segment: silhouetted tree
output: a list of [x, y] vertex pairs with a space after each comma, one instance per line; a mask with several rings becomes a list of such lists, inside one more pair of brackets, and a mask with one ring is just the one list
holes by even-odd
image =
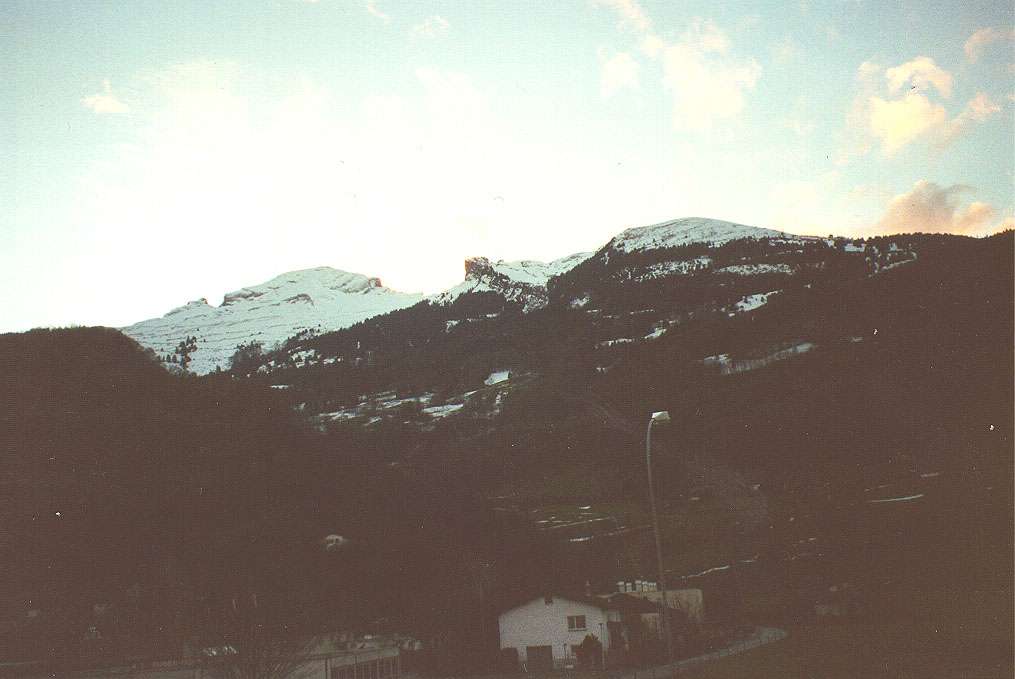
[[218, 679], [284, 679], [306, 660], [313, 646], [315, 637], [291, 622], [277, 604], [278, 593], [270, 600], [251, 592], [231, 599], [219, 610], [207, 641], [211, 643], [202, 649], [205, 667], [209, 675]]
[[230, 371], [235, 374], [243, 376], [255, 371], [262, 361], [263, 345], [258, 340], [236, 346], [236, 350], [230, 359]]

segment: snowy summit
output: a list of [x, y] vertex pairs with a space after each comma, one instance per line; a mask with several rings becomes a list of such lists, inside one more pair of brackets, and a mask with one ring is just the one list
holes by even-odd
[[210, 373], [218, 367], [226, 369], [238, 345], [253, 341], [260, 342], [266, 349], [303, 331], [324, 332], [344, 328], [371, 317], [416, 304], [423, 295], [398, 292], [384, 287], [379, 279], [326, 267], [319, 267], [286, 273], [260, 285], [242, 288], [225, 296], [220, 307], [211, 306], [203, 298], [173, 310], [160, 318], [145, 320], [122, 329], [124, 333], [163, 356], [175, 353], [181, 341], [188, 337], [194, 338], [188, 369], [199, 374]]
[[623, 253], [682, 246], [695, 243], [702, 243], [714, 246], [718, 246], [730, 241], [746, 238], [758, 239], [769, 238], [800, 239], [801, 237], [779, 231], [718, 220], [692, 217], [679, 219], [648, 226], [629, 228], [611, 240], [607, 245], [607, 249]]

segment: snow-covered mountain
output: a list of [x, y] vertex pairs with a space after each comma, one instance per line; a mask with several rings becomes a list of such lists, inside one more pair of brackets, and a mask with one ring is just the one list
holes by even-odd
[[755, 239], [776, 238], [797, 240], [806, 238], [774, 230], [712, 219], [692, 217], [679, 219], [648, 226], [629, 228], [611, 240], [606, 246], [605, 250], [624, 253], [682, 246], [697, 243], [704, 243], [713, 246], [718, 246], [730, 241], [747, 238]]
[[[266, 349], [299, 334], [317, 334], [345, 328], [372, 317], [410, 306], [424, 299], [423, 295], [398, 292], [382, 286], [379, 279], [323, 267], [286, 273], [260, 285], [242, 288], [225, 296], [220, 306], [212, 306], [203, 298], [172, 310], [163, 317], [142, 321], [121, 330], [163, 358], [168, 356], [191, 372], [204, 375], [220, 367], [225, 370], [238, 345], [257, 341]], [[494, 262], [482, 257], [471, 258], [465, 261], [465, 280], [455, 287], [427, 298], [433, 303], [448, 305], [463, 294], [490, 291], [503, 295], [507, 300], [522, 303], [528, 310], [546, 305], [546, 285], [548, 280], [569, 270], [592, 254], [581, 253], [547, 263], [532, 261]]]
[[[238, 345], [259, 341], [265, 349], [300, 334], [317, 334], [345, 328], [358, 322], [426, 300], [444, 306], [469, 293], [493, 292], [522, 305], [526, 311], [544, 307], [548, 302], [547, 281], [567, 273], [590, 260], [608, 261], [611, 253], [620, 255], [698, 243], [714, 246], [744, 238], [800, 241], [806, 239], [781, 232], [711, 219], [687, 218], [624, 230], [596, 253], [578, 253], [549, 262], [491, 260], [482, 256], [466, 260], [464, 282], [430, 297], [394, 291], [383, 286], [378, 279], [325, 267], [290, 272], [258, 285], [226, 294], [220, 306], [212, 306], [204, 299], [193, 301], [158, 318], [143, 321], [122, 329], [125, 333], [163, 357], [167, 356], [199, 375], [226, 367]], [[646, 270], [645, 277], [700, 269], [710, 263], [701, 258], [692, 262], [662, 262]]]
[[509, 301], [522, 303], [526, 310], [540, 308], [547, 303], [546, 287], [549, 279], [567, 272], [590, 257], [592, 253], [578, 253], [546, 263], [537, 261], [522, 261], [508, 262], [501, 260], [493, 262], [484, 257], [476, 257], [465, 260], [465, 281], [450, 289], [432, 296], [428, 300], [437, 304], [450, 304], [464, 294], [486, 292], [496, 292]]
[[204, 299], [193, 301], [158, 318], [142, 321], [121, 330], [162, 357], [176, 354], [179, 361], [188, 356], [187, 369], [198, 374], [212, 372], [218, 367], [225, 369], [238, 345], [256, 341], [268, 349], [276, 343], [298, 334], [325, 332], [347, 327], [368, 318], [412, 305], [423, 299], [423, 295], [398, 292], [384, 287], [378, 279], [325, 267], [286, 273], [260, 285], [246, 287], [225, 295], [221, 306], [212, 306]]

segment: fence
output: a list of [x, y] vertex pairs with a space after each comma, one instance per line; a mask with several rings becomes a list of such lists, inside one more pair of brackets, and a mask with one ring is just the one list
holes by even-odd
[[776, 628], [758, 627], [750, 635], [731, 643], [720, 649], [698, 656], [676, 662], [671, 665], [662, 665], [636, 670], [603, 670], [568, 668], [553, 672], [505, 673], [485, 675], [481, 677], [452, 677], [448, 679], [668, 679], [690, 668], [721, 658], [745, 652], [758, 647], [784, 639], [787, 635], [786, 631]]
[[[295, 664], [286, 679], [399, 679], [402, 675], [401, 658], [397, 648], [381, 648], [312, 655]], [[69, 679], [208, 679], [214, 675], [205, 664], [184, 661], [152, 663], [143, 665], [125, 666], [60, 673]], [[10, 676], [19, 676], [23, 679], [42, 679], [54, 676], [40, 663], [34, 665], [33, 670]]]
[[668, 665], [661, 666], [635, 671], [624, 676], [623, 679], [661, 679], [690, 668], [721, 658], [742, 653], [749, 650], [784, 639], [788, 635], [783, 629], [759, 627], [749, 636], [736, 641], [718, 650]]

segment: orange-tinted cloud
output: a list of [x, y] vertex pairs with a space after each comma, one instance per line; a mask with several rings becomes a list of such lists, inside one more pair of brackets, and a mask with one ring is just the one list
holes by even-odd
[[957, 116], [948, 122], [947, 126], [943, 130], [939, 145], [946, 146], [962, 134], [975, 123], [985, 121], [1001, 111], [1001, 107], [983, 92], [978, 92], [968, 103], [964, 110]]
[[740, 60], [730, 55], [730, 43], [726, 35], [711, 21], [695, 20], [679, 41], [666, 45], [662, 52], [664, 86], [674, 95], [674, 124], [679, 129], [699, 131], [711, 129], [717, 123], [737, 118], [744, 109], [747, 91], [752, 90], [760, 77], [762, 68], [754, 59]]
[[1011, 40], [1015, 40], [1015, 31], [1009, 28], [995, 27], [987, 27], [978, 30], [969, 37], [964, 46], [964, 51], [969, 62], [977, 62], [985, 47], [995, 42]]
[[975, 236], [983, 236], [1006, 228], [1010, 218], [995, 224], [996, 209], [988, 203], [974, 201], [962, 208], [961, 196], [971, 191], [971, 187], [958, 184], [944, 187], [928, 180], [921, 180], [916, 183], [911, 191], [894, 196], [889, 203], [886, 212], [874, 227], [875, 233], [888, 234], [913, 232], [936, 233], [948, 233]]
[[951, 115], [940, 99], [952, 96], [953, 76], [926, 57], [918, 57], [900, 65], [885, 69], [872, 62], [862, 62], [857, 73], [858, 92], [847, 118], [848, 129], [853, 138], [851, 146], [842, 152], [840, 162], [845, 162], [849, 157], [866, 153], [877, 143], [888, 158], [915, 141], [922, 140], [939, 149], [946, 147], [977, 123], [986, 121], [1002, 109], [984, 92], [977, 93], [958, 114]]
[[870, 132], [880, 140], [884, 155], [892, 155], [901, 148], [929, 131], [944, 125], [947, 120], [947, 113], [942, 105], [933, 103], [923, 94], [909, 93], [900, 99], [892, 100], [874, 96], [869, 99], [869, 116], [868, 121]]

